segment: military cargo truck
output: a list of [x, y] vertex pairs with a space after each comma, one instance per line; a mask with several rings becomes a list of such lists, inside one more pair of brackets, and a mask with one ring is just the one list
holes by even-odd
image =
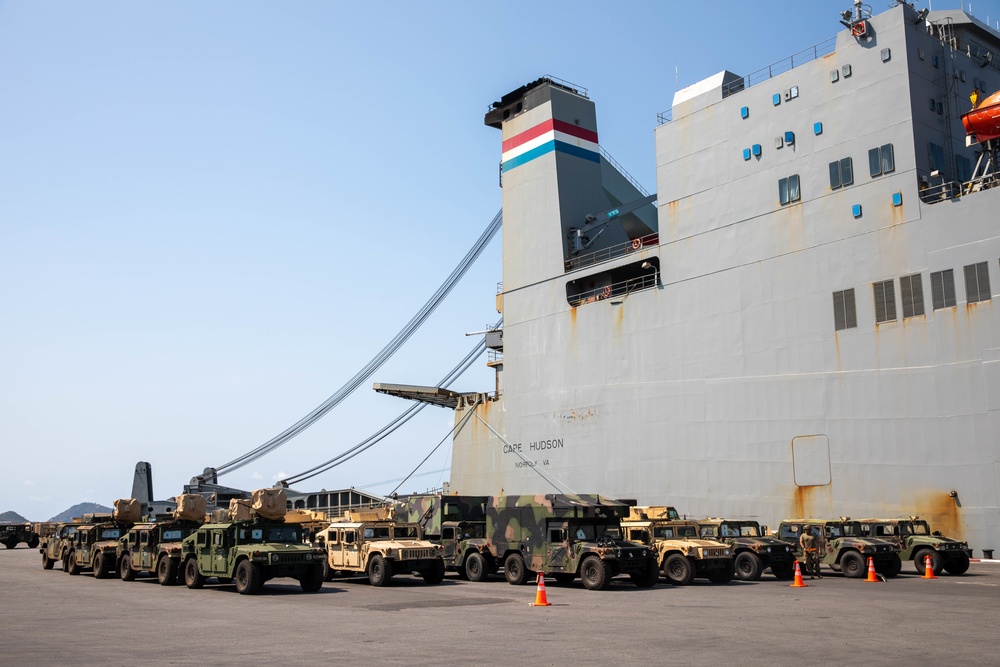
[[796, 557], [800, 562], [804, 562], [804, 554], [798, 542], [804, 528], [818, 535], [821, 555], [820, 562], [850, 578], [862, 578], [866, 576], [868, 559], [872, 558], [876, 572], [888, 578], [897, 576], [901, 569], [899, 547], [887, 541], [865, 536], [860, 523], [845, 517], [835, 520], [809, 519], [783, 519], [779, 526], [777, 536], [791, 546]]
[[767, 535], [767, 530], [756, 521], [748, 520], [730, 520], [719, 518], [699, 520], [701, 537], [713, 539], [729, 545], [734, 561], [736, 577], [741, 580], [752, 581], [759, 580], [764, 570], [770, 568], [772, 574], [779, 580], [788, 580], [792, 578], [794, 570], [794, 558], [791, 546], [786, 542]]
[[627, 573], [634, 584], [640, 587], [651, 587], [657, 583], [658, 573], [654, 555], [650, 549], [621, 539], [620, 519], [628, 514], [628, 505], [603, 498], [598, 495], [549, 495], [515, 495], [491, 497], [486, 509], [489, 546], [492, 557], [503, 566], [506, 580], [513, 585], [525, 584], [534, 572], [552, 573], [557, 582], [568, 583], [580, 576], [586, 588], [596, 590], [609, 588], [612, 577]]
[[8, 549], [14, 549], [16, 545], [22, 542], [26, 543], [31, 550], [39, 547], [39, 535], [34, 531], [31, 523], [6, 523], [0, 525], [0, 542]]
[[658, 506], [629, 507], [629, 514], [621, 523], [625, 538], [635, 543], [646, 545], [653, 551], [658, 568], [672, 585], [690, 585], [697, 576], [707, 578], [710, 582], [718, 584], [730, 582], [734, 575], [734, 560], [729, 546], [714, 539], [699, 537], [699, 525], [696, 521], [671, 518], [671, 508]]
[[425, 539], [441, 545], [443, 549], [442, 554], [446, 569], [456, 571], [460, 578], [476, 582], [484, 581], [499, 570], [499, 566], [489, 549], [486, 534], [486, 505], [490, 499], [486, 496], [467, 496], [432, 494], [409, 496], [400, 500], [398, 514], [404, 521], [421, 524]]
[[124, 581], [133, 581], [140, 572], [145, 572], [156, 576], [160, 585], [172, 585], [179, 582], [178, 575], [182, 551], [181, 546], [183, 539], [194, 533], [203, 522], [178, 520], [170, 518], [162, 522], [138, 524], [134, 526], [120, 539], [117, 551], [117, 569], [120, 579]]
[[74, 535], [79, 524], [75, 523], [63, 523], [58, 526], [55, 531], [43, 537], [39, 548], [42, 558], [43, 569], [51, 570], [56, 562], [61, 562], [64, 571], [68, 572], [68, 556]]
[[302, 526], [258, 516], [250, 519], [223, 523], [205, 523], [181, 541], [181, 565], [185, 583], [191, 589], [202, 588], [207, 578], [215, 577], [224, 583], [235, 580], [236, 588], [240, 594], [257, 594], [266, 582], [274, 578], [286, 577], [298, 580], [303, 591], [316, 593], [323, 585], [322, 551], [303, 543]]
[[943, 570], [955, 575], [964, 574], [969, 568], [972, 551], [966, 542], [952, 539], [931, 531], [926, 521], [921, 520], [916, 515], [905, 519], [859, 519], [864, 535], [892, 542], [900, 549], [899, 557], [903, 561], [912, 561], [916, 571], [921, 574], [925, 572], [926, 558], [930, 556], [932, 571], [939, 576]]
[[445, 574], [442, 546], [424, 539], [419, 524], [396, 521], [393, 508], [375, 508], [366, 510], [348, 510], [344, 516], [316, 534], [316, 544], [321, 545], [325, 552], [325, 577], [328, 581], [336, 573], [364, 573], [373, 586], [387, 586], [395, 574], [418, 574], [429, 584], [441, 583]]

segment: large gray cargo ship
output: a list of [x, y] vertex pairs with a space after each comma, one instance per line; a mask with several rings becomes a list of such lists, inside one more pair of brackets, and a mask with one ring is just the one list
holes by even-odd
[[690, 515], [754, 517], [773, 526], [783, 517], [920, 515], [945, 534], [967, 538], [976, 549], [1000, 547], [1000, 317], [990, 287], [1000, 285], [1000, 195], [995, 181], [996, 144], [968, 139], [960, 117], [973, 109], [972, 91], [984, 100], [1000, 88], [1000, 34], [962, 11], [920, 11], [903, 2], [875, 17], [860, 3], [843, 14], [844, 29], [830, 40], [749, 77], [726, 71], [677, 92], [655, 131], [657, 180], [655, 203], [599, 147], [595, 106], [584, 90], [547, 77], [509, 93], [487, 113], [486, 124], [502, 130], [503, 284], [497, 299], [505, 324], [493, 337], [496, 391], [458, 395], [444, 390], [381, 386], [383, 391], [456, 408], [450, 491], [465, 494], [590, 492], [676, 506]]

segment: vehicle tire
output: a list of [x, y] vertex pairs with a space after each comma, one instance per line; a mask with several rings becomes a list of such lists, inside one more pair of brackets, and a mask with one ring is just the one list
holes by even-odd
[[518, 552], [513, 552], [504, 560], [504, 572], [506, 580], [512, 585], [521, 585], [527, 582], [529, 573], [522, 554]]
[[925, 560], [928, 555], [931, 557], [931, 565], [934, 576], [940, 575], [943, 569], [943, 560], [940, 554], [932, 549], [926, 548], [918, 550], [914, 555], [914, 563], [916, 571], [920, 574], [924, 574], [926, 567]]
[[39, 544], [39, 536], [32, 536], [27, 543], [29, 548], [32, 549], [38, 548]]
[[255, 594], [262, 588], [262, 574], [259, 567], [255, 564], [248, 560], [244, 560], [239, 563], [236, 570], [235, 577], [236, 591], [242, 595], [250, 595]]
[[53, 569], [55, 561], [49, 558], [46, 553], [42, 553], [42, 565], [43, 569], [48, 570]]
[[553, 577], [557, 583], [562, 584], [570, 584], [576, 579], [576, 575], [573, 573], [554, 573]]
[[735, 575], [735, 565], [733, 561], [729, 561], [723, 568], [709, 571], [706, 575], [709, 580], [712, 584], [721, 584], [730, 583], [733, 579]]
[[98, 579], [106, 578], [108, 574], [108, 569], [105, 556], [102, 552], [95, 555], [93, 565], [93, 576]]
[[178, 565], [177, 561], [167, 556], [162, 556], [157, 563], [157, 577], [158, 581], [161, 586], [171, 586], [177, 584]]
[[308, 568], [306, 574], [300, 580], [301, 589], [305, 592], [316, 592], [320, 590], [324, 582], [324, 573], [321, 565], [313, 565]]
[[761, 577], [763, 566], [762, 562], [759, 556], [751, 551], [743, 551], [738, 554], [735, 559], [735, 574], [740, 580], [747, 581], [758, 581]]
[[421, 575], [425, 582], [429, 584], [437, 584], [442, 582], [445, 576], [445, 568], [443, 560], [437, 559], [434, 563], [431, 568], [421, 573]]
[[663, 566], [663, 571], [669, 582], [673, 585], [687, 585], [691, 584], [694, 578], [694, 568], [690, 561], [682, 554], [672, 554], [665, 559]]
[[630, 574], [630, 578], [635, 585], [640, 588], [650, 588], [658, 584], [660, 572], [655, 560], [650, 558], [645, 573], [636, 573]]
[[80, 575], [82, 568], [77, 559], [76, 552], [71, 552], [68, 556], [68, 573], [73, 576]]
[[829, 564], [830, 569], [836, 572], [840, 573], [842, 570], [842, 568], [840, 564]]
[[370, 558], [367, 570], [367, 574], [371, 585], [381, 587], [389, 585], [390, 581], [393, 576], [393, 568], [392, 563], [379, 554], [375, 554]]
[[472, 582], [482, 582], [488, 580], [489, 568], [486, 559], [480, 552], [474, 552], [469, 554], [466, 558], [462, 569], [467, 579]]
[[185, 585], [190, 589], [199, 589], [203, 587], [205, 582], [205, 577], [200, 573], [196, 558], [192, 557], [185, 562], [184, 569], [184, 573]]
[[68, 573], [70, 568], [69, 557], [68, 553], [63, 556], [62, 561], [62, 568], [63, 572]]
[[11, 539], [7, 540], [4, 544], [7, 549], [14, 549], [16, 546], [18, 542], [15, 537]]
[[902, 562], [898, 554], [892, 554], [891, 558], [883, 562], [880, 570], [877, 562], [876, 564], [876, 571], [888, 578], [896, 577], [900, 572], [902, 568]]
[[590, 556], [585, 558], [580, 567], [580, 575], [585, 587], [590, 590], [603, 590], [609, 588], [611, 577], [608, 571], [607, 563], [596, 556]]
[[330, 568], [329, 562], [325, 557], [322, 564], [323, 578], [325, 582], [329, 582], [333, 580], [335, 575], [335, 571]]
[[970, 566], [970, 559], [968, 555], [963, 553], [958, 556], [945, 562], [943, 567], [949, 574], [956, 575], [961, 575], [967, 572]]
[[866, 562], [864, 558], [860, 553], [853, 551], [849, 551], [842, 556], [840, 564], [845, 577], [850, 578], [863, 578], [867, 572]]
[[120, 559], [118, 568], [119, 572], [119, 576], [122, 581], [133, 581], [136, 577], [137, 572], [132, 567], [131, 555], [125, 555]]
[[794, 565], [791, 563], [782, 562], [780, 563], [771, 565], [771, 572], [774, 577], [779, 580], [789, 580], [793, 579], [794, 573]]

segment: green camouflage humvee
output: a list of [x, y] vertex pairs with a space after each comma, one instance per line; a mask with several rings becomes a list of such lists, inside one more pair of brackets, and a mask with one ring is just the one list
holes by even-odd
[[842, 517], [838, 520], [801, 519], [783, 519], [779, 526], [777, 537], [790, 544], [798, 560], [804, 562], [803, 553], [799, 541], [803, 528], [807, 528], [819, 537], [821, 557], [820, 562], [850, 578], [861, 578], [866, 576], [868, 558], [873, 559], [876, 572], [886, 577], [895, 577], [902, 570], [898, 547], [890, 542], [864, 536], [861, 524], [846, 517]]
[[86, 525], [79, 525], [71, 539], [65, 567], [66, 571], [71, 575], [78, 575], [85, 569], [92, 569], [95, 578], [107, 578], [113, 571], [116, 564], [116, 553], [119, 540], [130, 528], [130, 524], [112, 520]]
[[14, 549], [18, 543], [25, 542], [30, 549], [38, 548], [39, 542], [39, 535], [34, 531], [31, 523], [6, 523], [0, 525], [0, 542], [8, 549]]
[[766, 528], [762, 528], [758, 522], [750, 520], [730, 520], [718, 518], [711, 518], [698, 521], [701, 536], [717, 540], [728, 544], [733, 552], [736, 577], [742, 580], [753, 581], [759, 580], [764, 570], [770, 568], [773, 575], [780, 580], [790, 580], [794, 575], [794, 558], [791, 547], [788, 543], [767, 535]]
[[52, 569], [55, 563], [62, 561], [63, 571], [69, 572], [68, 556], [74, 535], [80, 524], [76, 523], [65, 523], [59, 525], [55, 531], [43, 537], [39, 547], [42, 558], [43, 569]]
[[195, 532], [203, 524], [200, 522], [169, 519], [158, 523], [147, 523], [135, 525], [119, 542], [117, 550], [117, 570], [122, 581], [133, 581], [139, 572], [147, 572], [156, 575], [160, 585], [172, 585], [178, 582], [182, 540]]
[[234, 580], [239, 594], [254, 594], [259, 592], [265, 582], [273, 578], [286, 577], [297, 579], [303, 591], [316, 593], [323, 585], [322, 551], [303, 543], [303, 528], [299, 525], [256, 516], [254, 518], [224, 523], [207, 523], [182, 540], [181, 555], [185, 584], [192, 589], [202, 588], [207, 577], [216, 577], [224, 583]]
[[426, 539], [443, 547], [442, 556], [447, 569], [457, 571], [460, 578], [476, 582], [485, 581], [490, 574], [495, 574], [499, 567], [489, 549], [486, 534], [486, 506], [489, 500], [488, 496], [445, 496], [436, 494], [409, 496], [401, 499], [398, 514], [404, 521], [421, 524]]
[[658, 573], [654, 555], [648, 548], [621, 540], [620, 519], [628, 513], [628, 505], [605, 499], [597, 495], [549, 495], [492, 497], [487, 507], [487, 531], [490, 553], [497, 563], [502, 563], [507, 581], [515, 585], [527, 582], [531, 572], [552, 573], [559, 583], [569, 583], [579, 576], [587, 589], [607, 589], [612, 578], [620, 574], [628, 574], [634, 584], [640, 587], [651, 587], [657, 583]]
[[964, 574], [969, 568], [972, 551], [966, 542], [952, 539], [931, 532], [927, 522], [913, 516], [908, 519], [860, 519], [863, 534], [892, 542], [901, 549], [899, 555], [901, 560], [912, 561], [917, 572], [923, 575], [926, 567], [926, 558], [930, 556], [932, 571], [939, 576], [943, 570], [955, 575]]
[[424, 539], [420, 524], [395, 521], [392, 508], [377, 508], [368, 510], [349, 510], [342, 519], [334, 522], [327, 528], [316, 533], [315, 543], [325, 549], [325, 579], [330, 580], [335, 573], [365, 573], [373, 586], [387, 586], [395, 574], [418, 573], [428, 584], [438, 584], [444, 579], [445, 567], [442, 557], [443, 547]]
[[672, 585], [689, 585], [697, 577], [704, 577], [717, 584], [730, 582], [734, 575], [734, 562], [731, 550], [728, 545], [711, 538], [699, 538], [699, 524], [693, 520], [671, 519], [670, 507], [631, 507], [628, 517], [621, 522], [626, 539], [645, 545], [654, 552], [658, 568]]

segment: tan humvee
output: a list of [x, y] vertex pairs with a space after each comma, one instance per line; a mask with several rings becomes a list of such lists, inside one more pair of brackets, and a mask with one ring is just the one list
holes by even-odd
[[735, 568], [731, 549], [728, 545], [713, 539], [703, 539], [699, 537], [699, 526], [696, 521], [677, 519], [675, 511], [668, 507], [647, 506], [643, 507], [631, 507], [628, 518], [620, 522], [625, 539], [643, 544], [656, 550], [659, 564], [664, 575], [672, 585], [688, 585], [697, 577], [706, 577], [713, 583], [728, 583], [733, 579]]

